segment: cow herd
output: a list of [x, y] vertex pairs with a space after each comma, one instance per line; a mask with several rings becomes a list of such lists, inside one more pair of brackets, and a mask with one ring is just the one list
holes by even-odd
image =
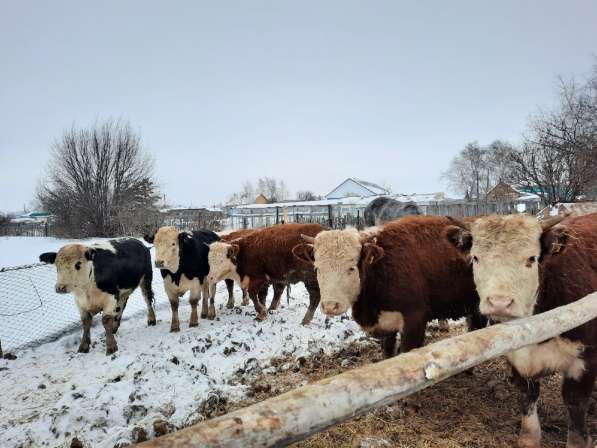
[[[258, 321], [267, 319], [266, 298], [270, 284], [275, 290], [269, 310], [277, 308], [285, 286], [302, 281], [309, 294], [309, 306], [301, 323], [309, 325], [318, 307], [327, 315], [340, 315], [351, 309], [353, 318], [365, 332], [380, 339], [384, 355], [389, 357], [424, 345], [425, 327], [430, 320], [466, 317], [469, 329], [543, 312], [575, 301], [597, 290], [597, 213], [580, 217], [559, 216], [542, 221], [527, 215], [488, 216], [461, 221], [448, 217], [408, 216], [377, 227], [365, 229], [330, 230], [318, 224], [283, 224], [257, 230], [243, 230], [220, 236], [208, 230], [185, 232], [166, 226], [144, 239], [155, 247], [155, 266], [160, 269], [172, 313], [170, 331], [180, 331], [178, 313], [179, 299], [188, 291], [191, 308], [190, 327], [199, 325], [197, 305], [202, 298], [201, 318], [214, 319], [216, 313], [214, 301], [216, 282], [226, 281], [229, 294], [227, 307], [234, 307], [233, 283], [237, 283], [243, 291], [243, 304], [253, 301]], [[115, 337], [128, 296], [139, 286], [148, 306], [148, 325], [156, 325], [151, 285], [152, 269], [149, 249], [139, 240], [125, 239], [89, 246], [74, 244], [65, 246], [57, 253], [43, 253], [39, 260], [56, 264], [58, 276], [56, 292], [73, 293], [81, 315], [83, 330], [79, 352], [89, 351], [89, 332], [92, 316], [101, 312], [106, 335], [106, 352], [112, 353], [117, 350]], [[591, 445], [586, 416], [597, 370], [597, 321], [590, 322], [550, 340], [509, 353], [514, 382], [521, 390], [522, 423], [518, 442], [520, 447], [540, 447], [541, 431], [537, 410], [540, 376], [559, 371], [564, 377], [562, 393], [569, 417], [567, 448], [585, 448]]]

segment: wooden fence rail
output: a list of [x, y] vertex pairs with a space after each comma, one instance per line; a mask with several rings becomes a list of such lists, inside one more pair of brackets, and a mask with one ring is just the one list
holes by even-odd
[[381, 406], [386, 405], [488, 360], [525, 346], [543, 341], [583, 324], [597, 317], [597, 291], [576, 302], [538, 315], [501, 324], [441, 341], [390, 359], [346, 372], [311, 384], [228, 414], [139, 445], [144, 448], [222, 447], [259, 447], [282, 446], [304, 439], [310, 435]]

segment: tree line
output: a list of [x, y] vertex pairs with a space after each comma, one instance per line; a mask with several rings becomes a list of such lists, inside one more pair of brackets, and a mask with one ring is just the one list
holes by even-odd
[[537, 194], [545, 205], [560, 202], [573, 202], [586, 199], [597, 199], [597, 60], [590, 75], [583, 81], [559, 79], [558, 100], [556, 107], [541, 110], [531, 116], [519, 146], [498, 140], [484, 147], [477, 142], [468, 143], [452, 160], [449, 167], [442, 175], [449, 187], [473, 200], [482, 200], [500, 180]]

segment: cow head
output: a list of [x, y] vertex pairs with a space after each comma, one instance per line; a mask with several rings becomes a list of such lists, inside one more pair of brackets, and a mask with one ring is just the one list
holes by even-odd
[[69, 293], [79, 289], [85, 289], [92, 279], [93, 269], [93, 259], [95, 255], [95, 250], [80, 244], [70, 244], [63, 247], [57, 252], [52, 252], [44, 253], [39, 256], [40, 261], [56, 265], [57, 279], [55, 289], [57, 293]]
[[316, 270], [321, 296], [321, 310], [328, 315], [338, 315], [347, 311], [356, 301], [360, 293], [362, 282], [368, 268], [383, 257], [383, 249], [373, 242], [364, 241], [362, 236], [355, 228], [345, 230], [334, 230], [319, 232], [315, 238], [303, 236], [306, 242], [293, 248], [293, 254], [302, 261], [312, 263]]
[[154, 236], [144, 238], [149, 242], [150, 240], [154, 243], [155, 251], [155, 265], [157, 268], [167, 270], [173, 273], [177, 272], [179, 268], [182, 248], [187, 241], [192, 238], [191, 234], [187, 232], [180, 232], [173, 227], [161, 227]]
[[496, 321], [503, 321], [513, 318], [529, 316], [533, 314], [539, 287], [539, 264], [545, 255], [554, 254], [562, 251], [565, 244], [565, 228], [551, 228], [566, 217], [552, 218], [542, 222], [529, 215], [486, 216], [468, 224], [457, 222], [446, 229], [446, 235], [449, 241], [469, 256], [473, 266], [474, 281], [480, 298], [480, 312]]
[[207, 278], [210, 283], [214, 283], [226, 279], [231, 279], [240, 281], [237, 270], [237, 258], [240, 248], [237, 240], [239, 239], [228, 242], [214, 242], [209, 245], [208, 259], [209, 271]]

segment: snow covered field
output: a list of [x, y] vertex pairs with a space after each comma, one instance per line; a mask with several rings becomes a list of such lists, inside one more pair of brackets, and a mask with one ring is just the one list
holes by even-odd
[[[146, 327], [145, 305], [138, 291], [131, 296], [117, 337], [119, 352], [106, 357], [103, 329], [97, 316], [92, 329], [92, 347], [89, 354], [76, 354], [80, 335], [75, 304], [68, 298], [52, 298], [51, 284], [38, 287], [44, 308], [3, 321], [14, 323], [16, 318], [26, 337], [34, 327], [46, 331], [56, 323], [46, 313], [53, 310], [68, 316], [75, 326], [64, 330], [58, 339], [31, 349], [15, 351], [17, 360], [0, 360], [0, 447], [68, 446], [75, 436], [87, 447], [111, 447], [132, 441], [133, 428], [142, 428], [153, 437], [153, 422], [160, 419], [178, 427], [190, 424], [202, 418], [206, 404], [223, 397], [234, 400], [242, 397], [246, 391], [239, 380], [267, 368], [272, 357], [308, 355], [319, 351], [332, 352], [364, 336], [352, 320], [339, 318], [326, 321], [319, 310], [309, 327], [299, 325], [308, 304], [307, 293], [301, 284], [293, 287], [289, 306], [283, 298], [280, 309], [269, 316], [265, 322], [255, 322], [253, 306], [225, 309], [227, 294], [223, 284], [219, 285], [216, 303], [218, 317], [215, 321], [201, 320], [198, 328], [188, 328], [190, 306], [185, 298], [180, 305], [181, 333], [169, 333], [170, 311], [158, 271], [154, 271], [154, 290], [156, 294], [158, 323], [156, 327]], [[29, 238], [24, 243], [1, 239], [0, 254], [8, 247], [23, 253], [21, 258], [2, 258], [2, 265], [34, 262], [40, 252], [59, 248], [66, 241], [41, 238]], [[54, 279], [51, 266], [43, 266], [49, 279]], [[240, 291], [236, 290], [237, 303], [240, 303]]]

